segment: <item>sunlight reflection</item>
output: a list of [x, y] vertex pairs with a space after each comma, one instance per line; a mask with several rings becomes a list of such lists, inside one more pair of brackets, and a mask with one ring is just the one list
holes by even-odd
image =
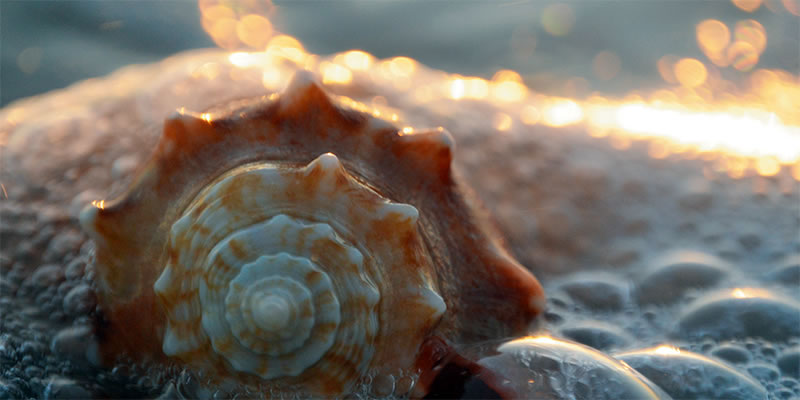
[[[273, 5], [267, 0], [247, 0], [244, 7], [233, 7], [231, 2], [223, 0], [199, 0], [204, 28], [220, 46], [232, 49], [246, 44], [258, 52], [233, 52], [227, 57], [231, 64], [240, 68], [261, 68], [263, 87], [274, 91], [282, 87], [293, 67], [318, 71], [323, 85], [363, 84], [390, 87], [399, 92], [407, 92], [412, 106], [423, 105], [444, 110], [448, 107], [444, 101], [480, 101], [492, 108], [489, 124], [500, 133], [540, 124], [552, 127], [562, 127], [581, 124], [589, 136], [606, 139], [612, 147], [622, 150], [630, 148], [634, 140], [647, 140], [647, 154], [661, 160], [673, 154], [714, 160], [714, 169], [737, 179], [753, 171], [762, 176], [776, 176], [785, 166], [796, 180], [800, 180], [800, 116], [796, 106], [800, 100], [800, 85], [796, 76], [786, 71], [755, 68], [768, 43], [765, 27], [754, 19], [740, 20], [732, 26], [713, 18], [703, 20], [694, 27], [697, 45], [708, 61], [668, 54], [660, 58], [655, 66], [667, 86], [647, 92], [634, 91], [621, 99], [609, 99], [592, 92], [591, 84], [621, 77], [622, 59], [612, 50], [597, 51], [590, 63], [594, 82], [580, 76], [563, 79], [559, 97], [538, 92], [516, 71], [501, 68], [490, 80], [429, 70], [411, 58], [402, 56], [379, 60], [363, 50], [352, 50], [323, 58], [306, 52], [296, 37], [274, 33], [269, 18]], [[544, 30], [554, 36], [568, 35], [576, 21], [572, 5], [555, 2], [542, 9], [541, 22]], [[371, 106], [343, 96], [342, 103], [379, 117], [399, 122], [398, 110], [390, 107], [386, 97], [373, 95]], [[527, 30], [516, 29], [511, 39], [512, 48], [533, 52], [537, 38]], [[198, 78], [213, 79], [219, 74], [219, 64], [198, 66], [193, 75]], [[742, 11], [753, 12], [762, 5], [762, 0], [732, 0]], [[724, 69], [745, 74], [744, 87], [731, 79]], [[797, 8], [792, 0], [782, 0], [786, 11], [795, 14]], [[402, 134], [413, 134], [413, 127], [404, 127]], [[773, 12], [775, 4], [766, 2]]]

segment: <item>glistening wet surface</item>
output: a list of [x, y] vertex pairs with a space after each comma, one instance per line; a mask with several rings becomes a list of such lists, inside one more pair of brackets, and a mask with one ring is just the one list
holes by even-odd
[[[798, 204], [800, 189], [790, 167], [764, 177], [751, 168], [734, 175], [720, 161], [728, 156], [687, 150], [653, 155], [652, 140], [591, 136], [583, 124], [560, 127], [529, 124], [496, 116], [517, 106], [488, 101], [444, 99], [423, 105], [405, 89], [370, 78], [376, 67], [355, 73], [347, 83], [328, 80], [327, 89], [342, 96], [341, 102], [397, 121], [398, 126], [421, 128], [442, 126], [456, 137], [456, 168], [493, 213], [515, 256], [541, 280], [548, 294], [548, 309], [532, 337], [500, 345], [496, 354], [478, 361], [520, 374], [512, 382], [540, 397], [614, 398], [635, 397], [786, 399], [800, 396], [798, 371], [800, 338], [800, 248]], [[153, 148], [161, 121], [178, 107], [200, 112], [235, 99], [269, 94], [282, 88], [296, 66], [214, 50], [183, 54], [154, 66], [132, 67], [103, 79], [11, 105], [0, 112], [0, 139], [6, 146], [2, 163], [2, 256], [0, 361], [4, 364], [0, 393], [7, 398], [145, 397], [188, 398], [231, 395], [229, 387], [206, 387], [202, 374], [121, 360], [116, 367], [99, 367], [95, 339], [89, 326], [97, 307], [93, 289], [92, 244], [77, 225], [77, 214], [83, 206], [123, 189]], [[366, 396], [406, 396], [410, 378], [397, 376], [387, 391], [365, 381], [359, 394]], [[444, 74], [416, 64], [407, 77], [417, 85], [446, 82]]]

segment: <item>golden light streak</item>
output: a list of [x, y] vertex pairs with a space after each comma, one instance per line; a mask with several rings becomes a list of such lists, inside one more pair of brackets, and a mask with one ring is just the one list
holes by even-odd
[[[467, 99], [485, 99], [489, 94], [490, 88], [489, 84], [485, 79], [474, 77], [468, 77], [466, 78], [458, 76], [448, 81], [446, 88], [447, 96], [454, 100]], [[505, 96], [509, 96], [514, 97], [514, 94], [505, 93]], [[516, 88], [511, 88], [512, 92]]]
[[456, 100], [464, 98], [465, 90], [465, 84], [463, 79], [454, 79], [450, 84], [450, 89], [449, 93], [451, 98]]
[[104, 200], [95, 200], [91, 202], [91, 205], [95, 207], [100, 209], [104, 209]]
[[[783, 126], [774, 114], [759, 117], [748, 115], [734, 115], [723, 112], [697, 112], [674, 107], [657, 107], [641, 103], [628, 103], [605, 111], [615, 113], [616, 119], [614, 128], [624, 131], [636, 137], [658, 137], [668, 139], [675, 143], [691, 146], [701, 151], [718, 151], [756, 158], [773, 157], [780, 163], [790, 163], [800, 159], [800, 127]], [[772, 169], [765, 160], [762, 170], [769, 173]]]
[[[247, 11], [255, 5], [272, 3], [265, 0], [245, 0], [249, 5], [240, 9], [227, 0], [200, 0], [203, 23], [215, 41], [233, 40], [240, 44], [261, 47], [264, 52], [233, 52], [227, 57], [232, 65], [242, 68], [260, 68], [264, 87], [274, 91], [284, 83], [290, 70], [280, 62], [290, 61], [297, 67], [318, 72], [324, 84], [349, 84], [364, 79], [410, 93], [406, 98], [418, 105], [428, 104], [432, 107], [443, 107], [442, 99], [482, 101], [493, 107], [491, 124], [497, 131], [507, 132], [522, 124], [561, 127], [582, 123], [588, 135], [606, 140], [616, 149], [628, 149], [635, 140], [648, 140], [647, 149], [651, 158], [665, 158], [678, 153], [682, 157], [715, 160], [713, 170], [737, 178], [756, 172], [762, 176], [773, 176], [788, 168], [793, 179], [800, 180], [800, 116], [796, 106], [800, 100], [800, 87], [796, 76], [785, 71], [760, 69], [749, 75], [749, 89], [742, 91], [721, 69], [727, 67], [747, 72], [754, 67], [767, 45], [766, 30], [754, 19], [741, 20], [730, 28], [718, 19], [706, 19], [695, 26], [697, 43], [709, 61], [666, 55], [658, 60], [657, 67], [664, 81], [678, 86], [646, 92], [633, 92], [621, 100], [610, 100], [594, 95], [587, 100], [576, 100], [590, 92], [590, 82], [580, 77], [570, 78], [560, 90], [561, 98], [530, 91], [517, 71], [499, 70], [491, 80], [430, 71], [415, 60], [403, 56], [380, 60], [361, 50], [353, 50], [323, 58], [306, 52], [299, 40], [287, 35], [270, 36], [272, 27], [265, 13]], [[546, 7], [542, 15], [542, 25], [552, 35], [567, 35], [576, 21], [571, 5], [556, 3]], [[599, 51], [591, 61], [595, 79], [608, 80], [620, 75], [621, 59], [611, 51]], [[347, 97], [342, 101], [359, 110], [396, 122], [401, 118], [381, 97], [373, 99], [371, 107]], [[214, 80], [220, 72], [220, 64], [208, 64], [195, 69], [193, 77]], [[735, 5], [745, 11], [755, 10], [762, 4], [762, 0], [733, 0]], [[400, 134], [414, 134], [413, 127], [404, 127]], [[793, 0], [784, 0], [787, 10], [795, 6]], [[210, 115], [200, 114], [201, 119], [211, 121]], [[232, 22], [234, 38], [229, 38]]]
[[515, 102], [523, 100], [527, 95], [528, 89], [522, 82], [520, 75], [517, 72], [509, 70], [499, 70], [493, 77], [491, 90], [494, 99], [503, 102]]
[[264, 57], [264, 53], [235, 52], [229, 55], [228, 58], [229, 62], [234, 65], [241, 68], [245, 68], [259, 65], [260, 64], [264, 64], [266, 61]]
[[581, 106], [574, 101], [567, 99], [558, 99], [545, 107], [542, 112], [543, 114], [542, 122], [546, 125], [553, 127], [560, 127], [578, 123], [582, 121], [584, 115]]

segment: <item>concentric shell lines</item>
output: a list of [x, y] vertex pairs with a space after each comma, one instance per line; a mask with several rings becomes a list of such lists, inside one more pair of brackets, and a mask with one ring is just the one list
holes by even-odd
[[[364, 374], [372, 358], [381, 318], [378, 314], [381, 291], [376, 283], [386, 278], [386, 267], [398, 261], [412, 261], [402, 254], [404, 236], [416, 234], [417, 210], [412, 206], [390, 202], [351, 178], [333, 154], [323, 154], [303, 169], [267, 163], [242, 166], [227, 173], [203, 190], [174, 224], [170, 232], [169, 262], [154, 287], [166, 309], [168, 325], [163, 348], [165, 354], [192, 361], [209, 342], [217, 358], [229, 364], [234, 370], [270, 379], [285, 376], [299, 376], [312, 367], [317, 375], [327, 376], [325, 385], [343, 385]], [[432, 307], [443, 307], [443, 302], [433, 291], [420, 290], [420, 303], [431, 302]], [[396, 234], [384, 235], [387, 230]]]

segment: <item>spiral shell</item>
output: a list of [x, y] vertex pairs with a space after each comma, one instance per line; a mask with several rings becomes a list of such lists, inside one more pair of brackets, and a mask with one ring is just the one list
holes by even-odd
[[[300, 391], [325, 396], [345, 393], [364, 377], [385, 374], [416, 374], [425, 362], [418, 359], [422, 342], [433, 334], [458, 341], [520, 333], [542, 308], [543, 298], [538, 281], [505, 253], [492, 230], [451, 172], [453, 138], [441, 129], [405, 136], [387, 122], [335, 105], [309, 75], [300, 73], [280, 98], [244, 101], [199, 115], [179, 113], [165, 123], [164, 134], [153, 156], [127, 193], [104, 207], [88, 207], [81, 215], [82, 224], [95, 240], [99, 298], [105, 309], [98, 330], [103, 339], [102, 350], [105, 359], [134, 352], [166, 362], [176, 361], [213, 372], [215, 376], [265, 386], [272, 390]], [[486, 316], [479, 325], [470, 322], [476, 312]]]

